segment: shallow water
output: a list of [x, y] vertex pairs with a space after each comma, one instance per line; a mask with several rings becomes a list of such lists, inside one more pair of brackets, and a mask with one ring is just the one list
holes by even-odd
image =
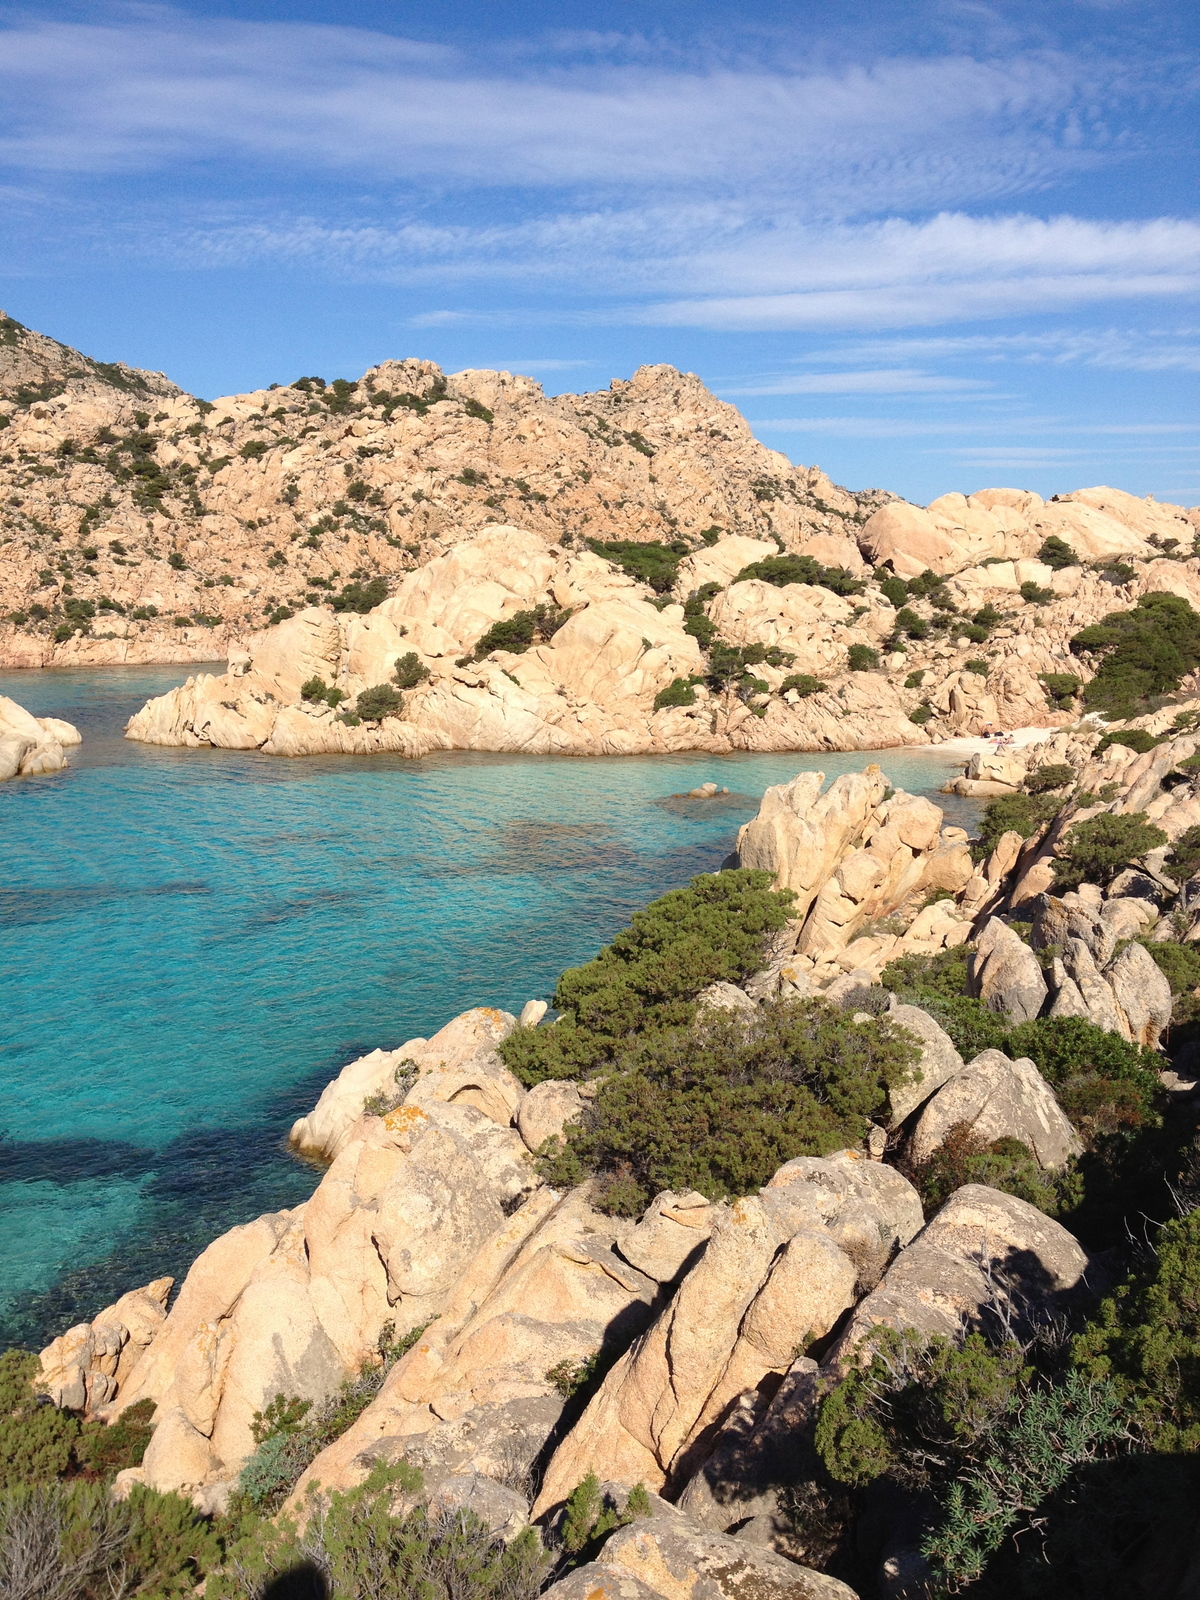
[[[36, 713], [75, 721], [86, 739], [67, 773], [0, 785], [0, 1343], [43, 1341], [135, 1284], [183, 1268], [202, 1245], [235, 1222], [306, 1198], [317, 1176], [285, 1151], [285, 1131], [348, 1059], [432, 1031], [471, 1004], [513, 1009], [551, 992], [560, 969], [590, 957], [649, 898], [721, 863], [766, 786], [815, 768], [830, 776], [864, 767], [872, 754], [560, 758], [454, 752], [411, 762], [394, 756], [281, 759], [242, 752], [164, 750], [123, 741], [124, 720], [150, 696], [182, 681], [194, 666], [0, 674], [0, 690]], [[932, 793], [951, 769], [947, 758], [926, 752], [883, 752], [878, 759], [895, 786]], [[733, 792], [715, 803], [670, 798], [710, 778]], [[970, 803], [950, 800], [954, 820], [970, 821]]]

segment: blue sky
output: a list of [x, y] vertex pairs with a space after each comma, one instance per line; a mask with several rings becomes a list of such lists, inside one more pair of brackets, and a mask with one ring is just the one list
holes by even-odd
[[382, 357], [425, 355], [448, 368], [499, 366], [535, 373], [551, 392], [599, 387], [649, 361], [690, 369], [743, 410], [764, 442], [855, 487], [885, 486], [916, 500], [1001, 482], [1049, 493], [1101, 482], [1190, 504], [1200, 500], [1200, 161], [1200, 6], [1151, 0], [708, 4], [708, 0], [535, 4], [230, 2], [225, 4], [31, 5], [0, 10], [0, 303], [11, 315], [97, 355], [159, 369], [208, 397], [309, 373], [352, 377]]

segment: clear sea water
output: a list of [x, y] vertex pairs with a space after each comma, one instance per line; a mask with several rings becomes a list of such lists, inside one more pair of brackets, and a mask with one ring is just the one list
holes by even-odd
[[[286, 1152], [286, 1130], [343, 1064], [363, 1052], [431, 1033], [470, 1004], [518, 1009], [529, 997], [549, 997], [560, 969], [590, 957], [649, 898], [721, 864], [765, 787], [816, 767], [831, 777], [876, 759], [868, 754], [573, 759], [454, 753], [412, 762], [396, 757], [281, 759], [251, 753], [164, 750], [125, 742], [120, 733], [129, 714], [197, 668], [159, 667], [0, 674], [0, 689], [37, 714], [63, 716], [85, 737], [68, 773], [0, 785], [0, 1342], [36, 1345], [152, 1276], [181, 1273], [198, 1250], [230, 1225], [306, 1198], [318, 1175]], [[934, 752], [884, 752], [877, 758], [896, 787], [932, 793], [951, 767]], [[711, 778], [732, 792], [715, 803], [670, 798]], [[974, 817], [968, 802], [948, 801], [956, 821]]]

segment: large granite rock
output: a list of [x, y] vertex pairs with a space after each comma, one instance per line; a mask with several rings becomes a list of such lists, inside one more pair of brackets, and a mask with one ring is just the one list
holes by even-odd
[[853, 1591], [838, 1580], [799, 1565], [757, 1545], [700, 1529], [685, 1519], [639, 1519], [612, 1535], [603, 1548], [604, 1564], [625, 1570], [665, 1600], [858, 1600]]
[[897, 1003], [894, 999], [889, 1008], [889, 1019], [916, 1036], [920, 1043], [921, 1054], [916, 1068], [907, 1082], [892, 1087], [889, 1091], [891, 1114], [889, 1126], [896, 1129], [910, 1114], [963, 1068], [963, 1060], [950, 1038], [935, 1020], [919, 1007]]
[[1043, 1169], [1060, 1169], [1072, 1155], [1082, 1154], [1083, 1146], [1049, 1086], [1028, 1058], [1013, 1060], [997, 1050], [986, 1050], [972, 1060], [932, 1098], [923, 1111], [911, 1138], [910, 1158], [917, 1163], [924, 1162], [941, 1145], [952, 1128], [964, 1123], [975, 1136], [989, 1143], [1003, 1137], [1015, 1138], [1027, 1146]]
[[81, 743], [81, 736], [74, 726], [60, 719], [35, 717], [10, 698], [0, 695], [0, 782], [20, 776], [36, 776], [61, 771], [69, 765], [64, 749]]
[[899, 1253], [877, 1288], [860, 1303], [826, 1362], [835, 1369], [852, 1363], [861, 1344], [878, 1324], [956, 1340], [969, 1329], [1029, 1328], [1089, 1292], [1087, 1254], [1067, 1230], [1030, 1204], [986, 1186], [969, 1185], [957, 1190], [910, 1245]]
[[509, 1013], [481, 1006], [460, 1014], [429, 1039], [415, 1038], [388, 1052], [377, 1050], [348, 1064], [324, 1089], [314, 1109], [294, 1123], [288, 1140], [299, 1155], [330, 1163], [346, 1145], [367, 1101], [376, 1096], [414, 1106], [451, 1103], [473, 1106], [502, 1127], [509, 1127], [525, 1093], [500, 1060], [495, 1047], [512, 1032], [517, 1020]]
[[1049, 992], [1036, 954], [1014, 931], [997, 917], [989, 919], [979, 937], [971, 969], [972, 990], [990, 1009], [1003, 1013], [1014, 1023], [1032, 1020], [1040, 1014]]
[[614, 1367], [549, 1465], [536, 1509], [540, 1513], [561, 1501], [587, 1472], [656, 1489], [687, 1478], [711, 1450], [712, 1440], [737, 1396], [785, 1373], [801, 1347], [823, 1337], [854, 1302], [861, 1278], [874, 1281], [896, 1237], [910, 1238], [920, 1224], [920, 1206], [912, 1187], [890, 1169], [848, 1156], [825, 1160], [803, 1159], [784, 1166], [764, 1191], [721, 1210], [704, 1252], [652, 1327]]

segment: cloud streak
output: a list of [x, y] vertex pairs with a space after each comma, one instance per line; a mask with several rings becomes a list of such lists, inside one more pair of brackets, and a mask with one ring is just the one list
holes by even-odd
[[[25, 21], [0, 32], [0, 96], [11, 109], [0, 131], [0, 158], [23, 170], [104, 174], [237, 158], [265, 165], [494, 188], [603, 186], [617, 193], [655, 188], [788, 194], [797, 208], [822, 213], [983, 201], [1030, 192], [1120, 153], [1131, 141], [1118, 112], [1134, 72], [1127, 63], [1084, 62], [1046, 49], [999, 59], [897, 57], [820, 71], [715, 62], [705, 67], [587, 60], [523, 62], [510, 55], [484, 60], [366, 30], [135, 12], [120, 25]], [[1164, 90], [1149, 76], [1136, 87], [1151, 98]]]

